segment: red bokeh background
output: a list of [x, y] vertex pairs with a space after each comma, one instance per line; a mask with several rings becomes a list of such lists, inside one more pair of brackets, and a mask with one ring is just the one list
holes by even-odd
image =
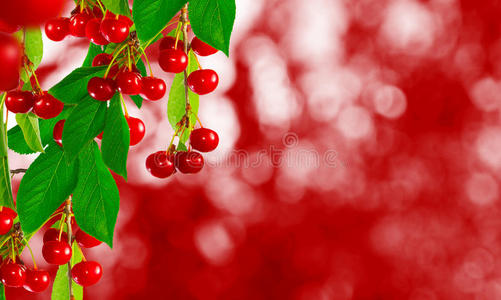
[[[147, 123], [147, 139], [131, 151], [129, 182], [119, 181], [122, 202], [113, 251], [104, 245], [86, 252], [87, 257], [100, 261], [105, 268], [102, 282], [87, 289], [85, 299], [142, 299], [219, 300], [274, 299], [310, 300], [471, 299], [480, 300], [501, 299], [501, 217], [499, 187], [501, 176], [501, 2], [497, 0], [352, 0], [237, 0], [237, 18], [230, 60], [221, 54], [201, 60], [203, 65], [218, 70], [222, 81], [217, 93], [201, 98], [201, 118], [206, 126], [220, 132], [221, 148], [206, 157], [210, 165], [199, 175], [157, 180], [148, 175], [144, 167], [145, 156], [167, 145], [172, 132], [166, 118], [167, 99], [157, 103], [146, 103], [142, 111], [129, 109]], [[85, 42], [69, 38], [63, 43], [46, 42], [46, 56], [40, 72], [46, 86], [51, 86], [84, 60]], [[39, 295], [8, 289], [8, 299], [49, 299], [50, 292]], [[15, 167], [26, 166], [34, 158], [12, 155]], [[40, 254], [41, 237], [35, 237], [31, 243], [42, 266], [46, 267]], [[173, 80], [155, 65], [154, 71], [169, 82]], [[150, 55], [154, 61], [158, 53], [151, 48]]]

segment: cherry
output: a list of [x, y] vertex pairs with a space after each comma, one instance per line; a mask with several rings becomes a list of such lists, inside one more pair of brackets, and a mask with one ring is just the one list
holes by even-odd
[[166, 92], [166, 85], [163, 79], [152, 77], [143, 77], [142, 80], [142, 95], [149, 100], [154, 101], [161, 100], [159, 99], [163, 98]]
[[25, 282], [26, 278], [26, 274], [24, 266], [12, 262], [8, 262], [0, 267], [0, 276], [1, 280], [5, 286], [12, 287], [22, 287]]
[[45, 32], [47, 36], [50, 40], [56, 41], [62, 41], [68, 34], [69, 36], [69, 26], [70, 22], [69, 18], [56, 18], [48, 21], [45, 25]]
[[204, 160], [201, 154], [197, 152], [190, 151], [188, 152], [186, 151], [176, 152], [175, 159], [175, 163], [176, 167], [181, 173], [188, 174], [192, 174], [197, 173], [201, 171], [204, 165]]
[[200, 95], [204, 95], [213, 92], [217, 87], [219, 82], [219, 78], [216, 72], [212, 70], [208, 69], [204, 69], [202, 70], [198, 70], [191, 73], [188, 77], [187, 81], [190, 88], [195, 93]]
[[78, 37], [85, 37], [86, 35], [86, 29], [87, 23], [93, 18], [88, 13], [84, 11], [84, 12], [73, 15], [70, 19], [69, 30], [71, 35]]
[[118, 19], [120, 21], [124, 23], [130, 28], [134, 23], [130, 18], [126, 16], [120, 15]]
[[72, 254], [72, 250], [69, 244], [65, 241], [59, 241], [49, 241], [43, 245], [42, 252], [44, 258], [48, 263], [58, 265], [62, 265], [67, 263], [70, 261]]
[[192, 40], [191, 45], [192, 50], [198, 55], [201, 56], [209, 56], [218, 52], [218, 50], [209, 45], [202, 41], [197, 37], [196, 37]]
[[116, 91], [116, 86], [114, 81], [109, 78], [105, 78], [95, 77], [89, 80], [87, 88], [90, 96], [95, 99], [101, 101], [107, 101], [111, 99], [114, 95]]
[[186, 68], [188, 64], [188, 58], [186, 54], [183, 50], [179, 49], [167, 49], [161, 51], [159, 57], [159, 64], [162, 69], [166, 72], [177, 73], [183, 72]]
[[62, 12], [67, 1], [63, 0], [46, 0], [42, 1], [38, 0], [16, 0], [14, 1], [1, 1], [0, 8], [0, 18], [6, 21], [7, 23], [25, 26], [32, 26], [39, 25], [50, 19], [58, 16]]
[[12, 91], [7, 93], [6, 97], [5, 104], [8, 110], [14, 113], [26, 113], [30, 111], [33, 107], [35, 100], [34, 96], [31, 92], [25, 91]]
[[102, 268], [100, 264], [94, 261], [83, 261], [73, 266], [71, 273], [73, 280], [78, 284], [85, 287], [93, 285], [97, 283], [101, 279], [102, 275]]
[[17, 40], [11, 36], [0, 32], [0, 64], [1, 68], [0, 77], [0, 91], [6, 91], [11, 90], [17, 87], [19, 83], [19, 75], [21, 63], [21, 59], [23, 54], [22, 49]]
[[101, 19], [103, 18], [103, 13], [99, 6], [100, 5], [95, 5], [92, 10], [92, 12], [94, 16], [95, 17]]
[[162, 38], [160, 42], [159, 47], [160, 51], [168, 49], [178, 49], [183, 50], [184, 48], [184, 43], [182, 40], [178, 40], [177, 44], [177, 48], [175, 47], [176, 41], [177, 40], [173, 37], [167, 36], [163, 38]]
[[3, 207], [1, 212], [0, 210], [0, 235], [4, 235], [8, 233], [11, 229], [13, 225], [13, 217], [9, 211], [4, 208]]
[[101, 20], [97, 18], [96, 18], [89, 20], [86, 26], [86, 30], [85, 30], [87, 38], [92, 42], [97, 45], [105, 45], [109, 44], [109, 41], [105, 38], [101, 32], [100, 28], [101, 24]]
[[192, 131], [190, 138], [190, 143], [192, 147], [196, 150], [203, 152], [208, 152], [212, 151], [216, 149], [219, 143], [219, 138], [216, 132], [210, 129], [204, 128], [200, 128]]
[[45, 291], [48, 287], [50, 283], [50, 277], [49, 272], [42, 270], [30, 270], [26, 271], [26, 277], [24, 285], [23, 285], [26, 290], [35, 293], [39, 293]]
[[77, 242], [81, 247], [86, 248], [92, 248], [97, 246], [101, 244], [102, 242], [84, 232], [85, 231], [80, 230], [79, 229], [75, 235], [75, 238]]
[[17, 217], [17, 212], [12, 209], [8, 207], [3, 207], [2, 209], [5, 213], [6, 214], [14, 219]]
[[19, 30], [20, 30], [21, 27], [19, 25], [11, 24], [8, 23], [0, 19], [0, 32], [3, 32], [11, 34]]
[[43, 119], [50, 119], [58, 116], [62, 111], [64, 107], [64, 104], [46, 92], [44, 92], [43, 95], [38, 96], [35, 103], [33, 107], [33, 112], [39, 117]]
[[[59, 230], [54, 228], [49, 228], [44, 234], [43, 238], [43, 242], [44, 244], [51, 241], [59, 241]], [[68, 239], [67, 233], [63, 231], [61, 235], [61, 241], [67, 241]]]
[[106, 18], [102, 22], [100, 28], [103, 35], [109, 42], [116, 43], [120, 43], [126, 40], [129, 34], [129, 26], [124, 22], [119, 20]]
[[127, 70], [124, 70], [117, 75], [116, 81], [119, 91], [127, 95], [137, 95], [141, 93], [141, 79], [142, 79], [141, 75], [135, 72]]
[[102, 53], [95, 56], [92, 63], [92, 66], [96, 67], [99, 66], [105, 66], [110, 64], [113, 58], [112, 54]]
[[130, 133], [130, 145], [133, 146], [138, 144], [144, 138], [145, 134], [145, 127], [144, 123], [140, 119], [128, 116], [126, 118], [129, 127]]
[[175, 171], [174, 160], [174, 156], [165, 152], [167, 151], [159, 151], [152, 154], [147, 157], [146, 163], [146, 167], [149, 172], [154, 176], [160, 178], [166, 178], [172, 175]]
[[56, 143], [60, 146], [62, 147], [62, 137], [65, 120], [59, 120], [55, 125], [53, 131], [53, 138]]

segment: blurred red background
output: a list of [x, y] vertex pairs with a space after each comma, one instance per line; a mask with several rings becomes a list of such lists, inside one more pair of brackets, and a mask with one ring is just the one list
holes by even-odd
[[[168, 145], [172, 131], [166, 117], [167, 100], [146, 104], [141, 112], [129, 104], [131, 114], [145, 120], [147, 131], [146, 141], [132, 149], [127, 183], [120, 181], [121, 207], [113, 251], [102, 245], [85, 253], [104, 264], [104, 277], [98, 285], [86, 289], [85, 299], [145, 299], [220, 300], [273, 299], [311, 300], [468, 299], [482, 300], [501, 299], [501, 217], [499, 187], [501, 176], [501, 0], [351, 0], [237, 0], [237, 17], [230, 60], [221, 53], [202, 60], [203, 66], [217, 69], [222, 82], [216, 93], [201, 98], [201, 120], [220, 134], [221, 146], [207, 157], [209, 166], [199, 175], [157, 180], [148, 174], [143, 164], [147, 155]], [[69, 37], [63, 44], [46, 41], [44, 62], [40, 71], [48, 88], [82, 63], [87, 45]], [[49, 299], [50, 292], [36, 296], [20, 290], [8, 290], [8, 299]], [[34, 157], [13, 155], [13, 167], [26, 167]], [[40, 254], [41, 236], [31, 241], [41, 265], [48, 268]], [[155, 64], [154, 71], [170, 83], [172, 79]], [[149, 57], [156, 58], [156, 49], [151, 49]]]

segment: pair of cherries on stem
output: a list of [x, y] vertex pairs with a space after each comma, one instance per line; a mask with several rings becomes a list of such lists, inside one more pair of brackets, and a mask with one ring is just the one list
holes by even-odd
[[0, 278], [2, 282], [5, 286], [17, 288], [24, 287], [28, 291], [35, 293], [39, 293], [45, 291], [50, 284], [50, 276], [48, 271], [42, 270], [36, 269], [36, 268], [32, 270], [27, 268], [23, 265], [10, 260], [3, 262], [0, 268]]
[[47, 92], [43, 92], [39, 95], [35, 95], [30, 91], [25, 91], [15, 90], [7, 93], [5, 101], [5, 105], [10, 112], [17, 113], [27, 113], [32, 110], [34, 114], [43, 119], [50, 119], [59, 115], [62, 111], [65, 105]]

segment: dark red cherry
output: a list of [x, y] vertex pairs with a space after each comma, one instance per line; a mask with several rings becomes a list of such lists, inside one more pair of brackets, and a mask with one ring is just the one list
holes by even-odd
[[113, 58], [112, 54], [102, 53], [95, 56], [92, 63], [92, 66], [96, 67], [99, 66], [106, 66], [110, 64]]
[[39, 117], [43, 119], [50, 119], [58, 116], [62, 111], [64, 107], [64, 104], [46, 92], [44, 92], [43, 95], [38, 96], [35, 100], [35, 103], [33, 107], [33, 112]]
[[201, 171], [204, 165], [204, 161], [203, 157], [200, 153], [191, 151], [182, 151], [176, 153], [175, 158], [175, 163], [176, 167], [181, 173], [188, 174], [192, 174], [197, 173]]
[[142, 80], [142, 95], [147, 99], [152, 101], [156, 101], [159, 100], [164, 97], [164, 96], [166, 92], [166, 85], [163, 79], [152, 77], [143, 77]]
[[92, 10], [92, 13], [96, 19], [97, 18], [102, 19], [103, 17], [103, 13], [99, 5], [95, 5]]
[[113, 97], [116, 92], [116, 84], [112, 79], [108, 78], [93, 77], [93, 78], [89, 80], [87, 88], [90, 96], [95, 99], [101, 101], [108, 101]]
[[[168, 36], [162, 38], [160, 42], [159, 47], [160, 51], [168, 49], [175, 49], [176, 39], [176, 38]], [[176, 49], [184, 50], [184, 43], [182, 40], [178, 40]]]
[[70, 19], [68, 18], [54, 18], [56, 19], [49, 20], [45, 25], [45, 32], [47, 36], [50, 40], [56, 41], [62, 41], [68, 34], [69, 36], [69, 29]]
[[216, 132], [210, 129], [204, 128], [200, 128], [192, 131], [190, 138], [190, 143], [193, 148], [201, 152], [210, 152], [216, 149], [219, 143], [219, 138]]
[[101, 24], [101, 19], [96, 18], [89, 20], [86, 26], [86, 35], [88, 39], [92, 42], [97, 45], [105, 45], [109, 44], [109, 41], [105, 38], [101, 32], [100, 28]]
[[11, 34], [21, 29], [21, 26], [14, 24], [10, 24], [1, 19], [0, 20], [0, 32], [3, 32]]
[[174, 156], [165, 152], [167, 151], [159, 151], [152, 154], [147, 157], [146, 163], [146, 167], [149, 172], [154, 176], [158, 178], [166, 178], [172, 175], [175, 171]]
[[53, 138], [56, 143], [60, 146], [62, 147], [62, 137], [65, 120], [59, 120], [55, 125], [53, 131]]
[[101, 244], [102, 242], [91, 236], [86, 233], [80, 229], [75, 235], [75, 238], [80, 247], [87, 248], [92, 248], [97, 246]]
[[0, 267], [0, 277], [2, 282], [5, 286], [12, 287], [22, 287], [25, 282], [26, 278], [26, 274], [24, 266], [11, 262], [7, 262]]
[[145, 126], [142, 120], [133, 117], [128, 116], [126, 119], [129, 127], [130, 133], [130, 145], [132, 146], [136, 145], [140, 142], [141, 142], [145, 135]]
[[100, 29], [103, 35], [109, 42], [116, 43], [120, 43], [126, 40], [129, 35], [129, 26], [125, 22], [118, 20], [105, 18], [101, 23]]
[[62, 13], [65, 5], [69, 1], [61, 0], [46, 0], [42, 1], [38, 0], [16, 0], [12, 1], [2, 0], [0, 6], [0, 18], [9, 23], [25, 26], [37, 26], [52, 18], [56, 17]]
[[40, 293], [46, 290], [48, 287], [50, 283], [50, 277], [49, 272], [42, 270], [27, 270], [26, 273], [26, 277], [24, 285], [23, 285], [26, 290], [35, 293]]
[[202, 41], [197, 37], [196, 37], [192, 40], [191, 44], [191, 48], [197, 55], [202, 56], [209, 56], [218, 52], [218, 50], [209, 45]]
[[177, 73], [183, 72], [186, 68], [188, 64], [188, 58], [186, 54], [183, 50], [179, 49], [167, 49], [161, 51], [159, 57], [159, 64], [162, 69], [166, 72]]
[[88, 14], [88, 13], [84, 11], [85, 12], [75, 14], [70, 18], [69, 29], [70, 34], [77, 37], [85, 37], [86, 35], [86, 28], [87, 24], [92, 18], [92, 16]]
[[141, 79], [142, 79], [141, 75], [135, 72], [127, 70], [124, 70], [117, 75], [116, 81], [119, 91], [124, 94], [129, 95], [137, 95], [141, 93]]
[[4, 235], [8, 233], [11, 229], [13, 225], [13, 218], [11, 214], [4, 208], [2, 208], [2, 210], [0, 213], [0, 235]]
[[35, 100], [35, 98], [32, 92], [26, 91], [12, 91], [7, 93], [5, 103], [6, 106], [9, 111], [15, 113], [26, 113], [30, 111], [33, 107]]
[[126, 24], [129, 28], [134, 24], [132, 20], [128, 17], [126, 16], [120, 15], [118, 19], [120, 21]]
[[217, 87], [219, 82], [219, 78], [216, 72], [212, 70], [208, 69], [204, 69], [202, 70], [198, 70], [191, 73], [188, 77], [187, 81], [190, 88], [193, 92], [200, 95], [204, 95], [213, 92]]
[[93, 285], [97, 283], [101, 279], [102, 275], [102, 268], [100, 264], [94, 261], [83, 261], [73, 266], [71, 273], [73, 280], [78, 284], [85, 287]]
[[6, 91], [11, 90], [15, 88], [19, 85], [19, 76], [21, 63], [21, 59], [23, 54], [22, 49], [18, 41], [13, 37], [4, 33], [0, 33], [0, 64], [1, 68], [0, 75], [0, 91]]
[[48, 263], [58, 265], [62, 265], [67, 263], [70, 261], [72, 254], [72, 250], [69, 244], [65, 241], [49, 241], [43, 245], [42, 252], [44, 258]]
[[[43, 242], [44, 244], [51, 241], [59, 241], [59, 230], [54, 228], [49, 228], [44, 234], [43, 238]], [[61, 235], [61, 241], [67, 241], [68, 239], [67, 233], [63, 231]]]
[[11, 216], [14, 220], [17, 216], [17, 212], [12, 209], [8, 207], [3, 207], [2, 210], [3, 211], [9, 216]]

